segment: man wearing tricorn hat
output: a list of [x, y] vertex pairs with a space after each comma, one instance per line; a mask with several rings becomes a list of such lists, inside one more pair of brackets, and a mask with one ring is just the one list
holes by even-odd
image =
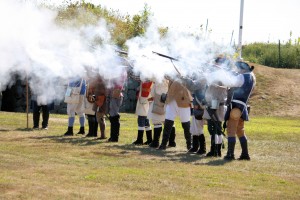
[[236, 134], [238, 137], [241, 145], [242, 151], [241, 156], [240, 154], [239, 160], [251, 160], [248, 151], [248, 144], [244, 129], [244, 121], [249, 121], [248, 115], [249, 113], [247, 107], [247, 103], [255, 85], [255, 76], [253, 72], [254, 66], [250, 67], [246, 62], [239, 61], [234, 64], [237, 68], [236, 83], [235, 88], [230, 88], [232, 95], [228, 102], [230, 103], [227, 111], [225, 117], [225, 121], [227, 121], [228, 148], [227, 155], [223, 158], [226, 160], [231, 160], [235, 159], [234, 155], [234, 151], [236, 142]]
[[172, 132], [172, 127], [173, 127], [176, 116], [179, 116], [183, 130], [184, 130], [184, 136], [186, 140], [186, 146], [188, 151], [191, 147], [191, 143], [190, 124], [190, 117], [191, 113], [190, 109], [192, 100], [192, 97], [190, 92], [185, 85], [185, 84], [181, 79], [177, 78], [173, 80], [170, 80], [170, 85], [168, 90], [168, 94], [166, 100], [166, 113], [163, 132], [163, 136], [161, 144], [159, 147], [160, 150], [165, 150], [168, 141]]
[[[99, 139], [106, 139], [105, 129], [106, 129], [105, 117], [106, 111], [106, 85], [104, 81], [102, 76], [100, 76], [99, 72], [95, 71], [91, 68], [88, 68], [87, 73], [87, 77], [88, 77], [87, 81], [86, 104], [86, 108], [85, 113], [87, 114], [89, 126], [89, 131], [87, 135], [85, 136], [90, 137], [97, 137], [98, 123], [100, 127], [100, 134], [101, 134]], [[88, 105], [92, 104], [92, 106]]]
[[204, 77], [194, 74], [193, 77], [182, 77], [182, 80], [185, 82], [186, 86], [191, 92], [193, 96], [193, 101], [192, 118], [190, 130], [192, 137], [192, 146], [193, 147], [188, 150], [189, 153], [196, 153], [200, 155], [202, 155], [206, 154], [206, 146], [204, 133], [203, 129], [204, 123], [203, 115], [204, 111], [205, 108], [203, 103], [205, 96], [206, 85], [206, 81]]
[[205, 155], [208, 157], [216, 156], [214, 157], [221, 157], [221, 149], [223, 140], [222, 123], [226, 111], [226, 107], [225, 103], [227, 98], [227, 87], [224, 85], [223, 81], [220, 77], [225, 71], [224, 69], [228, 68], [229, 61], [224, 55], [220, 55], [215, 59], [215, 63], [211, 66], [208, 79], [207, 88], [205, 94], [205, 106], [206, 108], [204, 112], [203, 118], [207, 120], [207, 125], [209, 133], [211, 136], [211, 146], [210, 151]]
[[107, 82], [107, 87], [108, 89], [106, 102], [107, 104], [107, 112], [109, 115], [109, 120], [111, 124], [110, 135], [108, 142], [117, 142], [119, 141], [120, 129], [120, 115], [119, 111], [123, 101], [124, 96], [123, 95], [124, 85], [127, 78], [127, 69], [129, 64], [127, 60], [121, 57], [117, 57], [114, 69], [118, 72], [114, 77], [110, 77], [108, 81]]

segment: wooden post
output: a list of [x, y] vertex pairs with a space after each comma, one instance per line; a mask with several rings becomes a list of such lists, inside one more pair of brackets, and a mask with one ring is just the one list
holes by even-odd
[[29, 129], [29, 90], [28, 79], [28, 75], [27, 73], [26, 80], [26, 106], [27, 120], [27, 129]]

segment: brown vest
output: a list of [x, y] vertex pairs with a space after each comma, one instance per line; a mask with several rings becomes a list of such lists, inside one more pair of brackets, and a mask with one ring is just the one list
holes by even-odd
[[169, 87], [168, 94], [167, 98], [166, 103], [170, 103], [173, 100], [175, 100], [178, 106], [183, 108], [190, 107], [192, 101], [192, 97], [189, 90], [179, 81], [181, 80], [176, 80], [172, 82]]

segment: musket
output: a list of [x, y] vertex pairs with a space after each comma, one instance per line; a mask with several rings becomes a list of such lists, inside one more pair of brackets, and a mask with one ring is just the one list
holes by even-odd
[[121, 50], [115, 49], [115, 51], [119, 53], [124, 55], [128, 55], [128, 52]]
[[[207, 106], [206, 108], [207, 112], [209, 115], [213, 123], [217, 129], [214, 132], [212, 136], [214, 137], [216, 133], [216, 131], [220, 131], [225, 138], [226, 138], [226, 136], [223, 130], [222, 131], [222, 127], [217, 123], [219, 120], [215, 110], [213, 110]], [[222, 148], [225, 148], [224, 142], [222, 142]]]
[[158, 55], [159, 55], [159, 56], [167, 58], [172, 60], [179, 61], [179, 60], [170, 56], [166, 55], [153, 51], [151, 52]]
[[179, 60], [170, 56], [163, 54], [153, 51], [151, 52], [155, 54], [156, 54], [156, 55], [170, 59], [175, 69], [180, 76], [181, 76], [181, 73], [180, 72], [173, 62], [173, 60], [178, 61], [179, 61]]

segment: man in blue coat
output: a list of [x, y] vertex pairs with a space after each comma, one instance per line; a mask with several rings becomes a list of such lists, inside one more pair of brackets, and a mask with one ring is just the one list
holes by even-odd
[[249, 116], [248, 118], [249, 113], [247, 107], [247, 103], [255, 85], [255, 76], [253, 72], [254, 66], [250, 67], [246, 62], [239, 61], [234, 64], [236, 65], [238, 74], [236, 76], [236, 84], [234, 88], [231, 88], [231, 92], [232, 94], [230, 99], [229, 97], [229, 104], [228, 109], [225, 116], [225, 121], [227, 121], [228, 148], [227, 155], [223, 158], [226, 160], [231, 160], [235, 159], [234, 155], [234, 151], [236, 142], [236, 135], [238, 136], [241, 146], [242, 152], [238, 160], [251, 160], [248, 151], [248, 144], [244, 129], [244, 121], [249, 121]]

